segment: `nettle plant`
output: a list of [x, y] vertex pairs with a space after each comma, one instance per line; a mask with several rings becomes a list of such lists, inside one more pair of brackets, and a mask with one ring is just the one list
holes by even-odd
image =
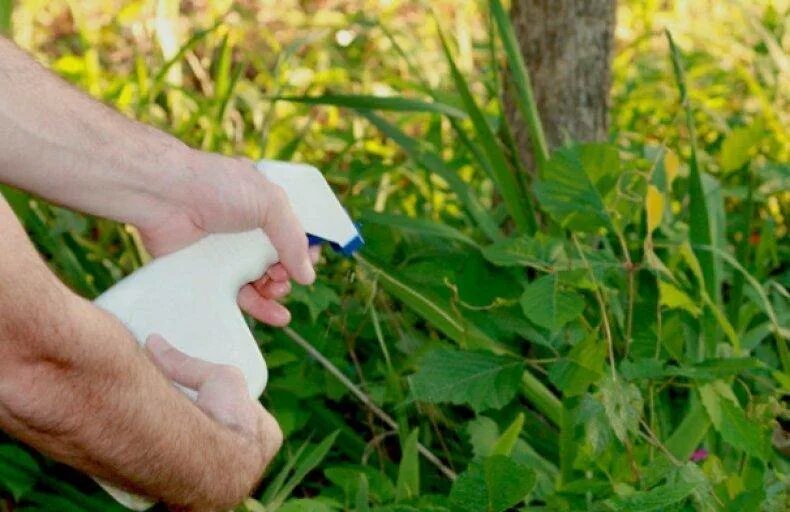
[[[611, 143], [568, 143], [549, 153], [527, 72], [505, 11], [497, 0], [489, 2], [508, 67], [519, 110], [529, 129], [535, 168], [532, 173], [521, 160], [504, 115], [480, 108], [445, 39], [442, 43], [452, 77], [453, 94], [422, 88], [434, 101], [325, 94], [287, 100], [352, 108], [404, 152], [405, 179], [422, 193], [400, 204], [401, 214], [370, 210], [361, 217], [369, 244], [358, 261], [361, 275], [397, 302], [412, 321], [400, 338], [410, 340], [408, 397], [431, 416], [434, 427], [471, 444], [472, 456], [449, 455], [451, 463], [465, 467], [451, 485], [448, 501], [430, 502], [453, 510], [502, 511], [521, 503], [556, 510], [783, 510], [787, 480], [786, 444], [772, 446], [772, 433], [781, 434], [778, 418], [788, 416], [782, 397], [789, 384], [787, 290], [770, 275], [781, 266], [772, 222], [760, 223], [767, 181], [781, 180], [781, 169], [758, 173], [749, 166], [755, 139], [748, 129], [734, 130], [721, 146], [723, 161], [749, 178], [727, 184], [702, 168], [696, 142], [694, 108], [688, 98], [681, 54], [668, 32], [667, 36], [688, 146], [633, 145], [625, 150]], [[425, 137], [416, 137], [375, 111], [430, 112], [444, 119], [431, 122]], [[414, 434], [404, 441], [404, 455], [416, 455]], [[440, 130], [449, 125], [454, 145], [446, 146]], [[430, 430], [419, 439], [439, 444]]]

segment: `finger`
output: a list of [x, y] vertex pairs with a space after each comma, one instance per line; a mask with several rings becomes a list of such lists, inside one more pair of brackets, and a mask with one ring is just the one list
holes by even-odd
[[247, 285], [240, 290], [237, 301], [241, 308], [258, 320], [267, 324], [277, 327], [282, 327], [287, 325], [291, 319], [291, 315], [287, 308], [286, 308], [274, 300], [262, 297], [251, 285]]
[[271, 280], [278, 281], [287, 281], [289, 278], [288, 272], [283, 265], [278, 263], [269, 268], [266, 273], [264, 277], [268, 276]]
[[253, 286], [258, 293], [264, 298], [277, 300], [281, 299], [290, 293], [291, 289], [291, 283], [288, 281], [280, 282], [262, 279], [253, 283]]
[[276, 420], [265, 408], [261, 407], [261, 423], [262, 441], [264, 446], [265, 462], [267, 467], [274, 458], [281, 447], [283, 442], [283, 433], [279, 425]]
[[321, 246], [319, 245], [313, 245], [315, 246], [310, 246], [309, 251], [310, 258], [311, 262], [313, 265], [317, 264], [320, 258], [321, 252]]
[[153, 334], [146, 339], [146, 349], [154, 362], [169, 379], [183, 386], [196, 390], [210, 377], [212, 373], [219, 366], [200, 359], [189, 356], [172, 346], [161, 335]]
[[264, 176], [259, 176], [261, 187], [261, 199], [264, 203], [261, 209], [262, 214], [261, 226], [277, 251], [280, 261], [293, 279], [302, 284], [311, 284], [315, 278], [315, 273], [308, 252], [308, 245], [304, 230], [292, 209], [286, 193], [281, 187], [267, 180]]

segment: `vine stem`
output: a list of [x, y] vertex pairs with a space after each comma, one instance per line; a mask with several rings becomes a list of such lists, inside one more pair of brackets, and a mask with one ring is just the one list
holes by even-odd
[[601, 287], [596, 278], [594, 272], [587, 259], [581, 247], [575, 234], [573, 234], [572, 238], [582, 260], [586, 267], [595, 286], [595, 295], [600, 308], [608, 349], [608, 353], [613, 381], [617, 381], [617, 377], [614, 353], [613, 340], [605, 304], [601, 291]]
[[[282, 330], [289, 338], [302, 348], [340, 382], [377, 417], [392, 429], [398, 430], [400, 425], [389, 415], [373, 402], [371, 398], [367, 395], [347, 377], [330, 361], [307, 340], [291, 328], [287, 327]], [[430, 450], [420, 443], [417, 444], [418, 450], [426, 459], [440, 470], [445, 476], [451, 480], [455, 480], [458, 474], [442, 462], [440, 458], [433, 454]]]

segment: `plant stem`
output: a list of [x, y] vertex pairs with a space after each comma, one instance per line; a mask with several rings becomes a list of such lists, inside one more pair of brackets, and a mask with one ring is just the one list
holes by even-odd
[[[315, 348], [312, 344], [291, 328], [287, 327], [282, 330], [288, 337], [301, 347], [320, 364], [332, 375], [336, 378], [358, 399], [383, 422], [391, 428], [397, 431], [399, 427], [398, 423], [390, 416], [379, 407], [359, 388], [344, 375], [337, 367]], [[435, 455], [423, 445], [418, 442], [418, 450], [425, 458], [439, 469], [447, 477], [452, 480], [457, 479], [457, 474], [447, 466]]]

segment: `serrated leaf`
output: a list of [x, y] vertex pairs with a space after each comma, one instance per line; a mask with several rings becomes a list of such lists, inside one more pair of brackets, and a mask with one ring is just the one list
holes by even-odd
[[633, 384], [625, 382], [621, 379], [616, 380], [610, 375], [602, 381], [599, 392], [600, 398], [611, 427], [615, 434], [621, 442], [626, 443], [629, 434], [638, 432], [639, 427], [639, 420], [642, 414], [643, 400], [639, 389]]
[[435, 403], [467, 404], [477, 412], [493, 408], [501, 408], [512, 400], [520, 387], [523, 365], [521, 360], [503, 356], [499, 356], [484, 352], [477, 352], [440, 349], [428, 353], [422, 360], [418, 372], [408, 378], [414, 399]]
[[623, 512], [647, 512], [663, 510], [688, 498], [699, 485], [697, 482], [679, 482], [660, 486], [645, 492], [639, 492], [625, 498], [614, 501], [615, 510]]
[[545, 237], [541, 233], [534, 237], [522, 236], [506, 239], [495, 243], [483, 248], [482, 252], [486, 259], [497, 266], [513, 266], [537, 268], [543, 270], [559, 263], [568, 261], [562, 242], [557, 239]]
[[315, 321], [321, 313], [325, 311], [332, 305], [340, 305], [340, 299], [335, 291], [325, 284], [319, 281], [310, 286], [294, 286], [289, 296], [290, 300], [302, 303], [307, 307], [312, 320]]
[[555, 332], [567, 323], [579, 317], [584, 309], [585, 303], [581, 295], [573, 291], [561, 289], [559, 278], [555, 273], [540, 278], [528, 285], [520, 301], [523, 311], [529, 320], [540, 326]]
[[733, 447], [766, 462], [770, 452], [770, 443], [767, 431], [763, 426], [754, 422], [748, 418], [730, 389], [720, 381], [715, 383], [703, 385], [699, 389], [702, 402], [709, 417], [714, 426], [724, 440]]
[[481, 462], [473, 462], [465, 472], [460, 475], [453, 484], [450, 494], [450, 501], [453, 510], [468, 512], [501, 512], [521, 502], [533, 488], [535, 481], [535, 474], [533, 470], [502, 455], [494, 455]]
[[604, 144], [584, 144], [556, 150], [546, 165], [546, 171], [534, 185], [535, 194], [542, 209], [548, 213], [564, 228], [584, 232], [594, 232], [602, 228], [612, 229], [612, 221], [606, 209], [603, 197], [612, 189], [619, 173], [619, 158], [615, 147]]
[[554, 364], [549, 371], [549, 379], [556, 387], [563, 391], [564, 396], [574, 396], [585, 392], [590, 384], [594, 383], [602, 376], [606, 350], [606, 346], [594, 336], [589, 336], [574, 346], [566, 357]]

